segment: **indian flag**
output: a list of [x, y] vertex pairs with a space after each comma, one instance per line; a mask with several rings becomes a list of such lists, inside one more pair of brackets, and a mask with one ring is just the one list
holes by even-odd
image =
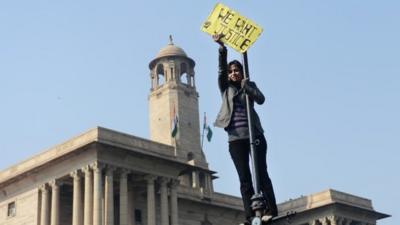
[[178, 122], [179, 120], [175, 110], [175, 104], [173, 109], [172, 120], [171, 118], [172, 126], [171, 135], [174, 139], [175, 138], [178, 132]]
[[212, 137], [212, 133], [213, 134], [211, 129], [209, 125], [207, 124], [207, 120], [206, 113], [204, 113], [204, 119], [203, 130], [206, 131], [207, 131], [207, 135], [206, 135], [208, 142], [210, 142]]

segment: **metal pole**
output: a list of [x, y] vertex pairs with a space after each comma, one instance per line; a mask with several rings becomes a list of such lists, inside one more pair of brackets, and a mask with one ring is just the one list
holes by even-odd
[[[250, 104], [249, 97], [246, 93], [246, 109], [247, 113], [249, 130], [250, 147], [252, 166], [252, 173], [254, 189], [255, 193], [260, 193], [259, 180], [257, 168], [257, 161], [255, 160], [257, 156], [256, 155], [254, 137], [254, 133], [252, 119], [250, 109], [251, 111], [251, 106]], [[243, 65], [244, 69], [243, 74], [244, 72], [244, 79], [249, 78], [248, 60], [247, 55], [247, 51], [243, 53]]]
[[[257, 153], [255, 149], [255, 145], [254, 132], [251, 114], [251, 107], [248, 94], [246, 92], [246, 107], [248, 120], [249, 134], [250, 146], [250, 150], [252, 166], [252, 175], [253, 185], [255, 193], [251, 198], [252, 202], [252, 208], [254, 212], [255, 210], [256, 217], [261, 217], [263, 211], [265, 207], [264, 199], [262, 194], [260, 190], [259, 182], [259, 177], [257, 161]], [[247, 51], [242, 54], [242, 58], [243, 70], [244, 79], [249, 78], [249, 68], [248, 64]]]

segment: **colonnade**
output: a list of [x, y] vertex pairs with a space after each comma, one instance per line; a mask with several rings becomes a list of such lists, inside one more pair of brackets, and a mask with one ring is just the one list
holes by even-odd
[[[74, 171], [69, 174], [73, 181], [72, 208], [72, 225], [135, 225], [135, 221], [131, 219], [131, 210], [134, 206], [132, 195], [128, 193], [128, 176], [132, 171], [123, 168], [119, 168], [102, 164], [96, 162], [81, 169]], [[151, 174], [142, 176], [146, 182], [147, 196], [147, 225], [156, 225], [156, 199], [155, 184], [158, 183], [160, 188], [160, 225], [169, 225], [169, 216], [173, 225], [178, 225], [178, 208], [177, 189], [179, 182], [178, 180], [165, 177], [159, 177]], [[39, 215], [40, 215], [40, 225], [60, 225], [60, 206], [60, 180], [53, 180], [40, 186], [41, 204]], [[114, 202], [114, 176], [119, 176], [119, 216], [115, 215]], [[119, 217], [119, 224], [114, 224], [115, 216]], [[82, 185], [82, 179], [84, 179], [84, 185]]]
[[353, 224], [362, 225], [376, 225], [371, 223], [366, 222], [356, 221], [349, 218], [342, 217], [333, 215], [332, 216], [328, 216], [313, 220], [308, 224], [313, 225], [349, 225]]

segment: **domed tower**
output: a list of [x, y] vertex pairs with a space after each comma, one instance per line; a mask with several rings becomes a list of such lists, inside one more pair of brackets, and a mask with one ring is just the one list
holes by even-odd
[[[149, 63], [151, 83], [151, 87], [149, 97], [149, 107], [150, 139], [159, 142], [170, 145], [175, 146], [175, 155], [180, 158], [188, 161], [202, 167], [208, 167], [206, 160], [201, 148], [200, 137], [200, 127], [199, 116], [198, 95], [195, 84], [195, 74], [194, 70], [195, 64], [194, 60], [187, 56], [183, 49], [173, 44], [171, 36], [170, 42], [166, 47], [162, 48], [153, 60]], [[177, 132], [175, 136], [171, 135], [174, 127], [174, 120], [176, 115], [178, 119], [177, 128]]]

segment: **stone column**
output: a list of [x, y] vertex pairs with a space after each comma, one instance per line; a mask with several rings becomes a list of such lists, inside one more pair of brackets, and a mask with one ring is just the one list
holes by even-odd
[[73, 179], [73, 206], [72, 221], [72, 225], [82, 225], [82, 201], [81, 178], [78, 170], [71, 172], [70, 175]]
[[192, 184], [191, 184], [193, 188], [198, 188], [199, 186], [199, 176], [198, 172], [194, 170], [193, 172], [192, 170]]
[[170, 192], [171, 210], [171, 224], [176, 225], [178, 225], [178, 202], [177, 189], [179, 184], [179, 180], [172, 180], [170, 184], [170, 188], [171, 188]]
[[155, 193], [154, 182], [157, 176], [147, 175], [145, 178], [147, 182], [147, 225], [156, 225], [156, 221], [155, 202]]
[[108, 166], [106, 170], [105, 185], [105, 195], [106, 193], [105, 202], [105, 224], [108, 225], [114, 225], [114, 187], [113, 185], [114, 181], [113, 174], [115, 170], [115, 168], [110, 166]]
[[120, 225], [128, 225], [128, 185], [127, 181], [129, 170], [123, 169], [122, 170], [120, 176]]
[[210, 188], [210, 193], [213, 193], [214, 192], [213, 183], [212, 175], [210, 173], [208, 177]]
[[210, 189], [209, 180], [209, 174], [205, 173], [204, 174], [204, 188], [206, 191], [207, 193]]
[[103, 225], [102, 218], [102, 197], [103, 193], [102, 178], [102, 165], [97, 162], [96, 162], [92, 165], [93, 173], [94, 184], [93, 189], [93, 225]]
[[41, 214], [40, 225], [49, 225], [49, 210], [50, 212], [49, 203], [49, 191], [46, 184], [45, 184], [40, 187], [41, 193]]
[[87, 166], [82, 169], [85, 175], [84, 198], [84, 225], [92, 225], [93, 223], [93, 183], [92, 172], [90, 166]]
[[169, 181], [168, 179], [163, 177], [163, 178], [160, 179], [160, 196], [161, 214], [161, 225], [169, 225], [168, 210], [168, 195], [167, 182]]
[[332, 215], [333, 216], [329, 216], [327, 217], [330, 223], [330, 225], [342, 225], [343, 221], [343, 218], [341, 217], [336, 216]]
[[319, 221], [322, 225], [328, 225], [328, 218], [326, 217], [322, 218], [320, 218]]
[[54, 180], [50, 182], [50, 184], [52, 188], [51, 208], [51, 215], [50, 224], [53, 225], [59, 225], [60, 206], [59, 204], [60, 199], [59, 182], [58, 182], [55, 180]]
[[134, 189], [133, 187], [128, 185], [128, 217], [128, 225], [135, 225], [135, 218], [132, 218], [133, 215], [135, 215], [131, 213], [133, 212], [134, 213], [135, 208], [134, 195]]

